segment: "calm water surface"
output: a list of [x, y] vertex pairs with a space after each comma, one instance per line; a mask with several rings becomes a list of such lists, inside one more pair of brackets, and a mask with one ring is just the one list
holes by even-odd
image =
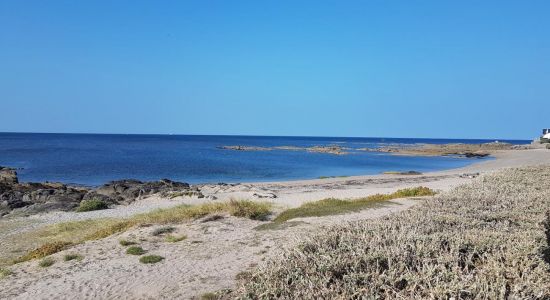
[[[355, 151], [341, 156], [300, 151], [237, 151], [218, 149], [217, 147], [227, 145], [268, 146], [294, 146], [337, 145], [354, 148], [383, 146], [388, 143], [471, 143], [490, 142], [495, 140], [404, 139], [386, 138], [282, 137], [245, 136], [142, 135], [68, 134], [0, 133], [0, 165], [18, 168], [20, 181], [53, 181], [89, 185], [99, 185], [111, 180], [129, 178], [144, 180], [157, 180], [163, 178], [193, 183], [216, 182], [273, 181], [317, 178], [321, 176], [337, 176], [375, 174], [385, 171], [407, 171], [412, 170], [424, 172], [461, 167], [479, 160], [447, 157], [413, 157]], [[516, 144], [524, 144], [530, 141], [507, 141]]]

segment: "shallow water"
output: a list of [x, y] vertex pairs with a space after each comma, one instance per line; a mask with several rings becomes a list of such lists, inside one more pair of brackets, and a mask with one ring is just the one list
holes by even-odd
[[[141, 135], [60, 134], [8, 133], [0, 133], [0, 165], [18, 168], [19, 181], [56, 181], [75, 184], [98, 185], [111, 180], [129, 178], [144, 180], [157, 180], [163, 178], [193, 183], [218, 182], [270, 181], [318, 178], [322, 176], [342, 176], [376, 174], [386, 171], [406, 171], [413, 170], [423, 172], [461, 167], [479, 160], [473, 159], [446, 157], [416, 157], [354, 151], [347, 155], [336, 155], [298, 151], [275, 150], [271, 151], [235, 151], [216, 148], [224, 145], [271, 146], [295, 146], [306, 147], [318, 145], [338, 145], [351, 148], [374, 147], [390, 143], [471, 143], [490, 142], [494, 140], [405, 139], [385, 138], [284, 137], [244, 136]], [[508, 141], [517, 144], [524, 144], [530, 141]]]

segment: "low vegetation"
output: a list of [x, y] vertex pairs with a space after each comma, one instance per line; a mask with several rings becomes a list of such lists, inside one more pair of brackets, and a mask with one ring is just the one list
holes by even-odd
[[43, 268], [49, 267], [55, 263], [55, 260], [49, 257], [46, 257], [40, 261], [38, 265]]
[[12, 275], [13, 273], [12, 271], [6, 268], [0, 268], [0, 279], [1, 279], [8, 276]]
[[145, 256], [143, 256], [138, 260], [142, 263], [147, 264], [153, 264], [161, 261], [164, 260], [164, 257], [156, 255], [149, 255]]
[[95, 199], [91, 199], [93, 200], [85, 200], [81, 201], [79, 207], [75, 210], [78, 212], [83, 212], [99, 210], [107, 209], [109, 205], [105, 202], [101, 200]]
[[161, 209], [123, 219], [118, 219], [106, 218], [60, 223], [48, 226], [42, 229], [27, 234], [23, 237], [31, 242], [28, 244], [35, 244], [40, 241], [43, 245], [19, 258], [14, 261], [16, 263], [46, 256], [58, 252], [67, 248], [71, 245], [81, 243], [88, 240], [94, 240], [103, 238], [129, 230], [131, 228], [147, 224], [174, 224], [204, 217], [210, 214], [228, 213], [233, 216], [247, 218], [255, 220], [264, 220], [271, 212], [271, 204], [266, 202], [255, 202], [247, 200], [233, 200], [226, 202], [214, 202], [197, 205], [181, 205], [166, 209]]
[[167, 242], [171, 242], [173, 243], [181, 241], [186, 239], [187, 237], [186, 235], [178, 236], [169, 235], [165, 237]]
[[120, 245], [125, 246], [135, 245], [137, 243], [133, 241], [124, 240], [120, 240], [119, 243]]
[[15, 262], [17, 263], [27, 261], [29, 260], [42, 258], [61, 251], [66, 249], [73, 244], [69, 242], [57, 241], [55, 242], [47, 243], [29, 252], [23, 256], [19, 257]]
[[331, 227], [307, 238], [296, 246], [285, 250], [252, 273], [251, 277], [241, 280], [232, 298], [261, 299], [469, 299], [550, 299], [550, 266], [544, 255], [550, 251], [550, 225], [545, 225], [550, 207], [550, 191], [545, 184], [550, 181], [550, 166], [507, 170], [497, 174], [480, 177], [470, 184], [459, 187], [401, 213], [378, 219], [353, 222]]
[[156, 236], [163, 235], [165, 234], [174, 232], [176, 228], [172, 227], [162, 227], [154, 230], [151, 234], [151, 235]]
[[146, 251], [142, 248], [138, 246], [131, 246], [126, 250], [126, 254], [135, 255], [141, 255], [146, 253]]
[[63, 259], [64, 261], [81, 260], [83, 259], [83, 256], [78, 254], [68, 254], [64, 255]]
[[331, 198], [303, 204], [299, 207], [284, 211], [277, 216], [272, 222], [279, 223], [284, 222], [292, 219], [306, 217], [317, 217], [347, 213], [361, 210], [366, 208], [384, 204], [384, 201], [399, 198], [422, 196], [428, 196], [435, 195], [434, 191], [425, 187], [415, 187], [417, 188], [402, 189], [390, 194], [378, 194], [363, 198], [352, 200], [344, 200]]

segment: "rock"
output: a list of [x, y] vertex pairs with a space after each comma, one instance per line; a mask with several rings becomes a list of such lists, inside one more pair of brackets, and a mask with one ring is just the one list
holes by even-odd
[[15, 170], [15, 169], [0, 166], [0, 185], [5, 184], [17, 184], [18, 182], [17, 174]]
[[95, 193], [114, 199], [118, 203], [130, 203], [137, 199], [138, 199], [158, 193], [167, 194], [171, 192], [186, 190], [190, 189], [189, 183], [175, 182], [168, 179], [162, 179], [158, 181], [150, 182], [145, 182], [129, 179], [125, 180], [112, 181], [98, 188]]
[[273, 199], [278, 197], [273, 193], [254, 193], [253, 196], [259, 198], [269, 198]]
[[204, 196], [197, 187], [190, 187], [188, 183], [177, 182], [166, 179], [150, 182], [144, 182], [133, 179], [113, 181], [106, 184], [96, 189], [68, 186], [62, 183], [19, 183], [15, 170], [10, 168], [0, 167], [0, 217], [16, 210], [22, 213], [27, 214], [53, 210], [61, 210], [68, 211], [78, 207], [81, 201], [95, 199], [101, 200], [109, 204], [127, 204], [143, 197], [159, 193], [162, 195], [173, 192], [177, 192], [192, 193], [200, 198]]

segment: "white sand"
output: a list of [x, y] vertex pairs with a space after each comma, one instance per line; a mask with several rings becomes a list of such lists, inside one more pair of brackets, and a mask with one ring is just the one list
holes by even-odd
[[[15, 274], [0, 280], [0, 299], [188, 299], [225, 288], [231, 288], [238, 273], [252, 267], [278, 248], [292, 244], [308, 232], [336, 223], [378, 217], [406, 209], [415, 204], [418, 200], [401, 199], [392, 201], [393, 205], [365, 210], [357, 213], [326, 217], [296, 220], [295, 226], [280, 230], [257, 231], [252, 228], [264, 222], [241, 219], [227, 216], [220, 220], [203, 223], [197, 221], [176, 225], [177, 234], [186, 234], [189, 239], [176, 243], [169, 243], [158, 237], [154, 237], [149, 233], [160, 226], [139, 228], [98, 241], [88, 242], [51, 256], [57, 260], [50, 268], [39, 268], [36, 260], [9, 267]], [[234, 186], [202, 186], [204, 195], [215, 195], [220, 202], [230, 198], [245, 198], [271, 201], [281, 206], [295, 207], [304, 202], [330, 197], [347, 198], [356, 198], [378, 193], [388, 193], [400, 188], [422, 185], [441, 190], [446, 190], [472, 179], [460, 177], [464, 174], [492, 172], [502, 168], [550, 163], [550, 150], [530, 150], [502, 151], [496, 154], [497, 160], [484, 161], [464, 168], [419, 175], [379, 175], [283, 182], [241, 184]], [[121, 206], [110, 210], [82, 213], [50, 213], [32, 217], [32, 224], [19, 226], [0, 233], [0, 238], [12, 237], [19, 232], [49, 223], [89, 218], [110, 217], [122, 217], [159, 208], [164, 208], [183, 203], [193, 204], [213, 200], [192, 198], [164, 199], [152, 197], [127, 206]], [[139, 264], [138, 257], [125, 254], [125, 247], [118, 245], [118, 239], [142, 240], [139, 244], [151, 254], [157, 254], [165, 257], [165, 261], [152, 265]], [[61, 257], [68, 253], [79, 253], [86, 257], [81, 261], [64, 262]], [[261, 199], [253, 194], [275, 194], [276, 198]]]

